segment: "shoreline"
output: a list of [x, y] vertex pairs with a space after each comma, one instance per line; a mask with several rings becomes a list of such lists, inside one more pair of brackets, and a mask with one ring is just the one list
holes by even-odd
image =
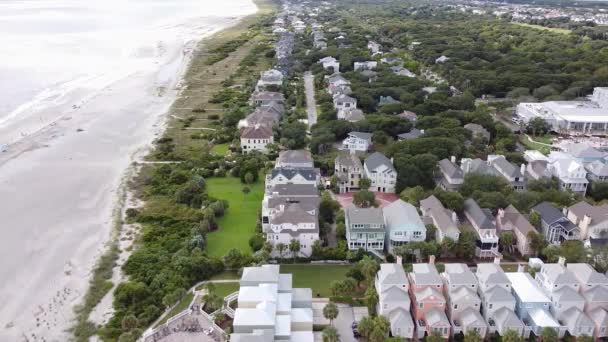
[[[42, 191], [52, 195], [72, 189], [77, 191], [70, 201], [51, 200], [71, 208], [57, 208], [51, 204], [47, 209], [58, 211], [49, 224], [16, 221], [13, 225], [36, 225], [35, 238], [18, 233], [10, 243], [18, 243], [26, 261], [42, 257], [55, 266], [38, 263], [38, 267], [50, 268], [39, 274], [32, 268], [23, 270], [0, 290], [0, 303], [10, 305], [3, 308], [0, 323], [0, 336], [11, 340], [26, 339], [34, 341], [44, 338], [48, 341], [60, 341], [69, 337], [67, 330], [74, 325], [74, 306], [82, 304], [89, 287], [89, 282], [95, 275], [93, 271], [115, 243], [120, 233], [115, 228], [121, 221], [122, 202], [127, 199], [128, 183], [140, 155], [148, 153], [153, 147], [153, 142], [166, 128], [171, 108], [180, 95], [185, 77], [196, 47], [208, 37], [236, 24], [246, 16], [220, 18], [213, 28], [195, 41], [185, 42], [178, 53], [151, 75], [141, 75], [137, 78], [129, 76], [114, 83], [107, 90], [111, 95], [100, 92], [78, 116], [62, 115], [56, 122], [19, 141], [18, 148], [4, 154], [0, 160], [2, 171], [0, 179], [4, 184], [14, 180], [25, 169], [29, 171], [26, 176], [20, 176], [22, 184], [31, 182], [31, 178], [41, 178], [33, 170], [43, 165], [52, 164], [45, 172], [49, 178], [75, 177], [65, 188], [49, 186], [42, 181], [37, 191], [35, 186], [33, 192]], [[133, 100], [126, 93], [119, 97], [120, 91], [142, 87], [147, 95], [142, 99]], [[54, 230], [50, 226], [66, 216], [72, 208], [78, 212], [70, 222], [74, 226], [62, 225]], [[62, 274], [52, 273], [62, 258], [67, 253]], [[123, 116], [136, 108], [143, 108], [136, 119]], [[168, 80], [159, 86], [157, 74], [170, 73]], [[109, 106], [108, 111], [117, 111], [106, 116], [104, 100], [120, 102]], [[101, 178], [110, 179], [87, 190], [86, 182], [94, 183]], [[17, 270], [16, 265], [8, 265], [7, 276]], [[106, 144], [114, 144], [114, 151], [102, 151]], [[71, 144], [81, 144], [83, 151], [74, 150]], [[18, 180], [7, 191], [21, 188]], [[46, 242], [53, 241], [61, 242], [57, 247]], [[131, 153], [117, 157], [125, 149]], [[85, 218], [86, 222], [78, 220], [78, 213]], [[19, 291], [18, 299], [11, 298]], [[93, 148], [87, 151], [89, 143]], [[39, 280], [32, 283], [32, 277]], [[78, 172], [70, 175], [70, 170]], [[125, 127], [115, 128], [117, 124]], [[7, 215], [22, 216], [11, 213]]]

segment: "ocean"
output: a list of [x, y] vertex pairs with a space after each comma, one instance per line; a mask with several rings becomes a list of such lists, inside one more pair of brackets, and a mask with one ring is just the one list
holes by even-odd
[[[95, 92], [132, 73], [153, 69], [160, 64], [168, 45], [178, 40], [186, 41], [197, 38], [210, 27], [206, 24], [215, 17], [237, 16], [252, 13], [256, 8], [250, 1], [236, 0], [218, 1], [202, 0], [1, 0], [0, 5], [0, 145], [14, 142], [51, 123], [55, 117], [47, 115], [32, 120], [39, 113], [57, 106], [77, 107]], [[31, 121], [25, 127], [18, 122], [27, 119]]]

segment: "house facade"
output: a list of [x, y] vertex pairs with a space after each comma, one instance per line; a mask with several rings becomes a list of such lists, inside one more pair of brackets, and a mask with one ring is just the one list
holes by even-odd
[[333, 100], [334, 106], [334, 107], [338, 112], [353, 109], [357, 107], [357, 100], [354, 98], [344, 94], [342, 94], [335, 96]]
[[533, 251], [531, 250], [528, 235], [531, 232], [537, 233], [536, 229], [529, 222], [513, 205], [509, 205], [507, 208], [499, 210], [496, 219], [497, 227], [499, 233], [506, 232], [511, 232], [515, 238], [515, 246], [517, 250], [522, 256], [531, 255]]
[[342, 144], [342, 148], [349, 151], [351, 153], [362, 152], [366, 152], [370, 150], [372, 145], [372, 134], [363, 132], [350, 132], [347, 137]]
[[438, 199], [433, 194], [427, 198], [420, 201], [420, 209], [426, 222], [432, 224], [437, 228], [436, 237], [437, 242], [441, 243], [446, 237], [451, 239], [454, 241], [458, 241], [460, 233], [458, 226], [458, 220], [456, 215], [453, 211], [446, 209]]
[[411, 339], [414, 337], [415, 328], [410, 311], [411, 301], [409, 295], [409, 282], [403, 268], [402, 264], [398, 262], [399, 263], [391, 264], [384, 263], [380, 265], [380, 269], [376, 275], [374, 284], [378, 297], [377, 313], [389, 319], [390, 324], [390, 329], [393, 336]]
[[397, 177], [397, 173], [391, 160], [390, 160], [380, 152], [375, 152], [364, 160], [364, 173], [366, 178], [370, 179], [371, 185], [370, 190], [373, 191], [387, 193], [395, 193], [395, 189]]
[[437, 182], [439, 186], [443, 189], [447, 191], [457, 191], [464, 181], [464, 174], [459, 166], [455, 162], [455, 158], [450, 159], [443, 159], [438, 162], [438, 173], [439, 171]]
[[604, 204], [602, 205], [594, 206], [585, 201], [581, 201], [567, 208], [565, 212], [566, 217], [572, 222], [579, 227], [580, 231], [581, 239], [589, 240], [590, 245], [601, 244], [605, 244], [608, 240], [608, 205]]
[[301, 184], [316, 185], [320, 184], [320, 173], [319, 169], [311, 168], [305, 167], [307, 168], [278, 167], [280, 168], [275, 168], [266, 176], [265, 185], [266, 190], [269, 190], [276, 185], [283, 184]]
[[385, 224], [381, 209], [377, 208], [358, 208], [352, 205], [345, 210], [345, 218], [347, 243], [350, 250], [359, 250], [357, 249], [384, 251], [385, 238]]
[[554, 176], [558, 178], [561, 190], [564, 191], [570, 191], [584, 195], [586, 194], [587, 188], [589, 182], [587, 178], [587, 172], [583, 164], [575, 158], [571, 157], [571, 156], [553, 152], [549, 156], [549, 163], [547, 167], [548, 171]]
[[356, 155], [349, 153], [341, 153], [335, 158], [334, 173], [337, 179], [337, 193], [344, 193], [359, 190], [359, 182], [363, 175], [363, 167], [361, 161]]
[[559, 245], [561, 242], [569, 240], [581, 240], [581, 235], [580, 228], [573, 223], [560, 211], [548, 202], [543, 202], [532, 208], [532, 211], [538, 213], [541, 218], [541, 224], [542, 232], [548, 242], [552, 244]]
[[265, 126], [256, 125], [258, 126], [247, 127], [242, 130], [240, 135], [240, 139], [241, 149], [244, 153], [249, 153], [254, 151], [258, 151], [262, 153], [268, 153], [268, 145], [274, 143], [274, 138], [272, 128]]
[[476, 201], [470, 198], [464, 201], [464, 212], [466, 217], [477, 233], [476, 247], [475, 256], [482, 258], [487, 258], [502, 257], [498, 251], [498, 237], [493, 215], [489, 209], [485, 208], [484, 209], [480, 208]]
[[443, 282], [434, 264], [434, 258], [432, 257], [428, 264], [413, 264], [412, 268], [412, 272], [408, 274], [410, 282], [410, 296], [412, 300], [413, 315], [418, 333], [418, 338], [422, 338], [426, 332], [429, 335], [436, 333], [440, 334], [443, 338], [448, 338], [451, 333], [451, 325], [445, 313], [446, 301], [443, 292]]
[[404, 245], [410, 242], [416, 242], [425, 241], [426, 237], [426, 228], [419, 215], [415, 207], [399, 198], [398, 200], [390, 204], [382, 209], [386, 224], [386, 238], [385, 245], [387, 249], [391, 254], [395, 247]]

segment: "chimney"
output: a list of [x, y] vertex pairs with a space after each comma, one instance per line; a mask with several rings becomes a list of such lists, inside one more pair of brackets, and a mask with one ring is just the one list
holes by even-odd
[[496, 257], [498, 256], [494, 257], [494, 264], [499, 265], [500, 265], [501, 260], [500, 257]]
[[434, 265], [435, 263], [435, 255], [430, 255], [429, 258], [429, 264]]
[[394, 164], [394, 159], [392, 156], [390, 159], [391, 164]]
[[561, 257], [561, 256], [558, 258], [558, 262], [557, 263], [563, 267], [565, 267], [566, 259], [565, 257]]
[[455, 164], [456, 162], [456, 157], [455, 156], [451, 156], [450, 161], [451, 159], [451, 162]]
[[425, 130], [423, 129], [421, 129], [420, 132], [422, 134], [424, 134]]
[[520, 172], [522, 176], [522, 178], [525, 174], [526, 168], [526, 166], [523, 162], [520, 167]]
[[525, 266], [522, 264], [518, 264], [517, 272], [522, 273], [525, 271]]
[[456, 212], [452, 211], [452, 218], [451, 216], [453, 223], [458, 223], [458, 220]]
[[397, 256], [396, 259], [396, 264], [401, 265], [402, 265], [402, 256]]

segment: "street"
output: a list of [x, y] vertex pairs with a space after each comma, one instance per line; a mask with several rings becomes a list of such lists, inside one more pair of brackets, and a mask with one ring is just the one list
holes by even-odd
[[306, 103], [308, 119], [308, 126], [310, 127], [317, 122], [317, 113], [315, 97], [314, 81], [314, 77], [310, 71], [304, 72], [304, 82], [306, 98]]

